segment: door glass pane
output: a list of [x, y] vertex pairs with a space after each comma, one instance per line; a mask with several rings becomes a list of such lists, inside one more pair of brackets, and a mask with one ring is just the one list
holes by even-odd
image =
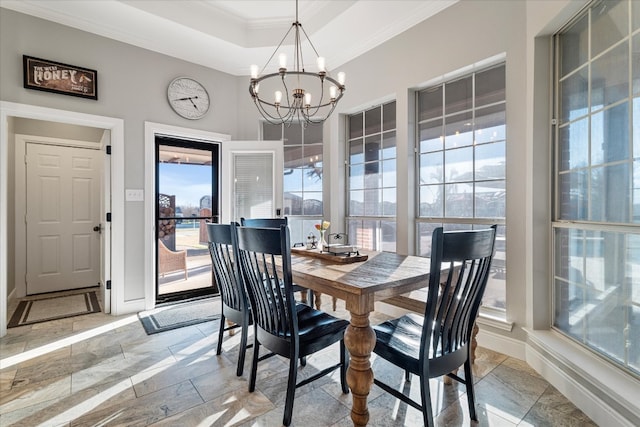
[[211, 272], [211, 263], [207, 245], [208, 239], [206, 225], [207, 221], [218, 222], [218, 166], [217, 145], [174, 140], [170, 143], [158, 137], [157, 142], [157, 221], [156, 225], [157, 241], [157, 290], [158, 300], [187, 298], [205, 294], [218, 293]]
[[234, 154], [234, 198], [233, 213], [235, 221], [239, 222], [241, 217], [248, 218], [270, 218], [274, 216], [274, 205], [273, 207], [274, 193], [273, 156], [271, 153], [263, 153], [241, 154]]

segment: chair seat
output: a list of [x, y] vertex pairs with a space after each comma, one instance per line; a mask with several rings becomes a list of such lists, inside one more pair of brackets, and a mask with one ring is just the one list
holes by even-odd
[[[413, 313], [409, 313], [403, 317], [385, 322], [373, 327], [376, 334], [376, 345], [374, 349], [375, 353], [396, 364], [400, 364], [413, 373], [419, 373], [419, 354], [421, 335], [424, 317]], [[432, 375], [444, 374], [451, 370], [448, 365], [463, 357], [467, 350], [467, 345], [451, 350], [443, 355], [440, 347], [434, 356], [433, 347], [429, 346], [430, 371]]]
[[305, 304], [297, 304], [297, 310], [299, 334], [300, 343], [305, 354], [309, 354], [317, 351], [317, 349], [326, 347], [330, 343], [339, 341], [343, 336], [344, 331], [349, 324], [347, 320], [337, 318], [323, 311], [317, 310]]
[[419, 354], [421, 336], [424, 317], [416, 314], [410, 313], [400, 318], [394, 319], [375, 326], [373, 328], [376, 334], [376, 344], [374, 352], [382, 356], [386, 359], [402, 366], [406, 366], [411, 372], [417, 372], [418, 368]]

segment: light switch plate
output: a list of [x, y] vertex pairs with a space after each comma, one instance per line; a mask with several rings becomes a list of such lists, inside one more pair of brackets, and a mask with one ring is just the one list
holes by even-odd
[[126, 189], [125, 192], [125, 197], [126, 201], [143, 201], [144, 199], [144, 191], [141, 189]]

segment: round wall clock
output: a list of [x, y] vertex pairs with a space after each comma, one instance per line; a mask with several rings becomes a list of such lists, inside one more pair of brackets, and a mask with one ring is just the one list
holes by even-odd
[[178, 77], [169, 84], [167, 92], [168, 101], [174, 111], [179, 115], [187, 119], [193, 120], [202, 118], [208, 111], [210, 104], [210, 98], [205, 88], [198, 82], [190, 78], [182, 77]]

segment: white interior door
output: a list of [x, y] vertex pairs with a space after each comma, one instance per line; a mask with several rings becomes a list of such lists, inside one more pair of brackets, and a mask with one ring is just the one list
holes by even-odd
[[83, 148], [56, 146], [28, 143], [26, 147], [26, 207], [27, 241], [26, 286], [28, 295], [100, 285], [100, 233], [93, 230], [100, 225], [100, 179], [102, 156], [101, 151]]
[[224, 141], [222, 145], [222, 185], [221, 194], [222, 204], [221, 219], [222, 223], [228, 223], [234, 221], [240, 222], [240, 217], [251, 218], [262, 218], [277, 217], [281, 215], [283, 203], [283, 141]]

